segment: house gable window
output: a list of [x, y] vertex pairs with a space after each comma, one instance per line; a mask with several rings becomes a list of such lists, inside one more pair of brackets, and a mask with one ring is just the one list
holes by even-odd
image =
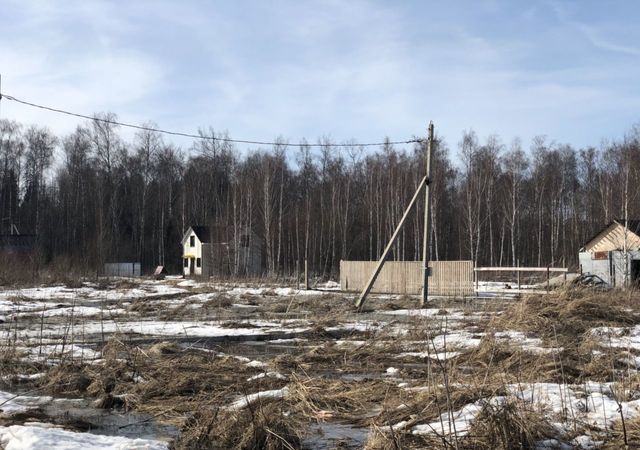
[[600, 251], [602, 252], [593, 252], [591, 255], [591, 259], [594, 260], [608, 260], [608, 252], [604, 251]]
[[195, 236], [191, 235], [193, 236], [190, 236], [190, 247], [195, 247]]

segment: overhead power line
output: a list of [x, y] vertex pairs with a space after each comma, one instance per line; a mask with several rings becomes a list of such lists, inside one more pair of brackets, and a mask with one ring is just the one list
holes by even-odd
[[5, 99], [32, 107], [57, 113], [119, 126], [152, 132], [156, 132], [169, 135], [222, 142], [244, 144], [295, 147], [301, 146], [318, 147], [332, 146], [335, 147], [359, 147], [379, 146], [387, 144], [396, 145], [416, 143], [424, 141], [420, 139], [412, 139], [401, 141], [392, 141], [371, 143], [337, 144], [305, 143], [296, 143], [274, 142], [234, 139], [173, 131], [140, 125], [131, 124], [73, 112], [47, 106], [37, 104], [23, 100], [7, 94], [0, 93], [0, 100]]

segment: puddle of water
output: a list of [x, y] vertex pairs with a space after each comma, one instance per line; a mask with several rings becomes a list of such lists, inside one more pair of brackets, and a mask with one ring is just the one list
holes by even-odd
[[38, 421], [62, 424], [69, 424], [72, 428], [76, 423], [81, 430], [96, 434], [167, 441], [177, 436], [179, 431], [176, 427], [159, 423], [150, 415], [120, 412], [116, 410], [107, 410], [95, 408], [87, 399], [73, 399], [57, 398], [39, 408], [46, 417], [38, 417]]
[[344, 424], [332, 423], [325, 422], [315, 424], [309, 427], [308, 431], [309, 435], [302, 440], [302, 446], [310, 450], [329, 450], [337, 448], [352, 449], [359, 449], [363, 448], [368, 438], [369, 433], [368, 429], [359, 428]]

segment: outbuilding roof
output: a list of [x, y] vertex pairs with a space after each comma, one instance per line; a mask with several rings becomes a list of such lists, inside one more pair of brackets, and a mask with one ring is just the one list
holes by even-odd
[[634, 219], [626, 221], [622, 219], [615, 219], [600, 230], [582, 246], [581, 251], [604, 251], [621, 250], [623, 245], [625, 223], [627, 229], [630, 234], [627, 234], [627, 248], [630, 250], [636, 250], [640, 249], [640, 220]]

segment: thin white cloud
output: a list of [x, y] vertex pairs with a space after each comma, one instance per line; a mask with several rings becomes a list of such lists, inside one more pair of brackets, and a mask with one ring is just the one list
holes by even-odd
[[557, 2], [548, 1], [547, 3], [554, 12], [557, 18], [563, 23], [579, 31], [587, 40], [590, 44], [597, 48], [605, 51], [636, 56], [640, 56], [640, 47], [629, 46], [617, 43], [603, 36], [604, 32], [593, 26], [569, 17], [563, 7]]
[[640, 47], [636, 47], [621, 45], [610, 41], [602, 37], [600, 32], [596, 28], [582, 23], [574, 22], [574, 24], [591, 43], [594, 46], [603, 50], [618, 53], [627, 54], [633, 56], [640, 56]]

